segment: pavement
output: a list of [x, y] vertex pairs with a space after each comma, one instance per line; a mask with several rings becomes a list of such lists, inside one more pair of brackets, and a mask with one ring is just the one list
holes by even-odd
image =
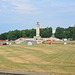
[[31, 73], [27, 73], [21, 72], [17, 72], [5, 71], [0, 71], [0, 75], [56, 75], [54, 74], [43, 74]]

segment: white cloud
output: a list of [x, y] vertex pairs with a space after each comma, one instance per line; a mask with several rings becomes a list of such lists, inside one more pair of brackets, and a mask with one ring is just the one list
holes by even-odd
[[[4, 4], [0, 7], [5, 8], [6, 6], [6, 9], [11, 11], [12, 12], [22, 13], [26, 14], [29, 13], [27, 14], [31, 13], [30, 14], [35, 11], [37, 10], [35, 9], [38, 9], [31, 4], [29, 4], [30, 0], [0, 0], [2, 1], [6, 2], [4, 3], [8, 2], [8, 6], [7, 4]], [[10, 8], [10, 9], [9, 10], [9, 8]], [[3, 10], [3, 9], [2, 8], [2, 10]], [[35, 13], [36, 13], [37, 12], [35, 12]]]
[[11, 4], [17, 6], [13, 8], [16, 8], [14, 9], [23, 10], [32, 10], [37, 9], [32, 6], [33, 5], [27, 4], [23, 4], [17, 3], [13, 3]]
[[51, 1], [51, 6], [56, 7], [70, 7], [75, 6], [75, 2], [70, 2], [64, 1], [66, 2], [62, 2], [58, 1], [60, 2], [55, 1]]
[[56, 11], [59, 12], [63, 12], [61, 13], [66, 12], [75, 12], [75, 2], [66, 2], [68, 1], [63, 2], [59, 2], [55, 1], [56, 2], [52, 1], [50, 6], [57, 9]]
[[2, 5], [1, 7], [6, 9], [8, 7], [6, 5]]

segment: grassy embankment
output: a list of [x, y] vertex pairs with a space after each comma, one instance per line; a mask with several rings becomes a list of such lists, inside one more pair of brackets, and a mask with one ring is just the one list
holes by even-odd
[[35, 45], [31, 46], [23, 45], [14, 45], [8, 46], [10, 45], [6, 46], [0, 46], [0, 70], [15, 71], [24, 72], [28, 72], [43, 73], [48, 73], [48, 74], [52, 73], [66, 75], [71, 74], [69, 75], [74, 75], [75, 73], [75, 44], [72, 45], [72, 44], [68, 45]]

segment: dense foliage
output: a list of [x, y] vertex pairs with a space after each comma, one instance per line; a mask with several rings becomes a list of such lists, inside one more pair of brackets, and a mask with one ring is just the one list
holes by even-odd
[[[7, 40], [5, 39], [11, 40], [15, 40], [21, 37], [26, 38], [34, 38], [32, 37], [36, 36], [36, 29], [25, 29], [27, 30], [23, 30], [19, 31], [21, 30], [10, 31], [6, 33], [2, 33], [0, 36], [0, 40]], [[61, 39], [67, 38], [68, 40], [69, 38], [75, 40], [75, 27], [71, 27], [65, 28], [58, 27], [56, 28], [55, 37]], [[49, 27], [45, 28], [41, 28], [40, 31], [40, 36], [43, 38], [48, 38], [52, 36], [52, 28], [51, 27], [47, 28]]]
[[75, 27], [64, 28], [58, 27], [57, 28], [55, 33], [55, 37], [59, 38], [60, 39], [66, 38], [69, 39], [70, 38], [75, 39]]
[[52, 28], [51, 27], [47, 28], [49, 27], [41, 29], [40, 28], [40, 33], [41, 37], [48, 38], [52, 36]]
[[74, 41], [75, 39], [75, 26], [73, 30], [73, 35], [72, 36]]
[[[1, 40], [7, 40], [5, 39], [11, 40], [15, 40], [21, 37], [26, 38], [34, 38], [32, 37], [36, 36], [36, 29], [29, 29], [31, 30], [25, 29], [27, 30], [23, 30], [19, 31], [21, 30], [10, 31], [6, 33], [1, 34], [0, 37]], [[44, 37], [42, 38], [47, 37], [51, 37], [52, 33], [52, 28], [51, 27], [47, 28], [49, 27], [40, 29], [40, 33], [41, 37]]]

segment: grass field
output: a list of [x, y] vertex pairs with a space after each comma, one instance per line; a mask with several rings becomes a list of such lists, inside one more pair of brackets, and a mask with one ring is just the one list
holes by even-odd
[[6, 46], [0, 46], [0, 70], [12, 71], [27, 72], [42, 73], [51, 74], [53, 73], [59, 75], [57, 74], [68, 75], [75, 75], [75, 44], [71, 45], [73, 44], [67, 45], [54, 45], [43, 44], [39, 45], [34, 45], [30, 46], [26, 45], [14, 45], [8, 46], [10, 45]]
[[75, 41], [46, 41], [43, 43], [47, 43], [52, 42], [53, 44], [58, 43], [62, 44], [60, 43], [66, 43], [64, 42], [71, 44], [75, 44]]

